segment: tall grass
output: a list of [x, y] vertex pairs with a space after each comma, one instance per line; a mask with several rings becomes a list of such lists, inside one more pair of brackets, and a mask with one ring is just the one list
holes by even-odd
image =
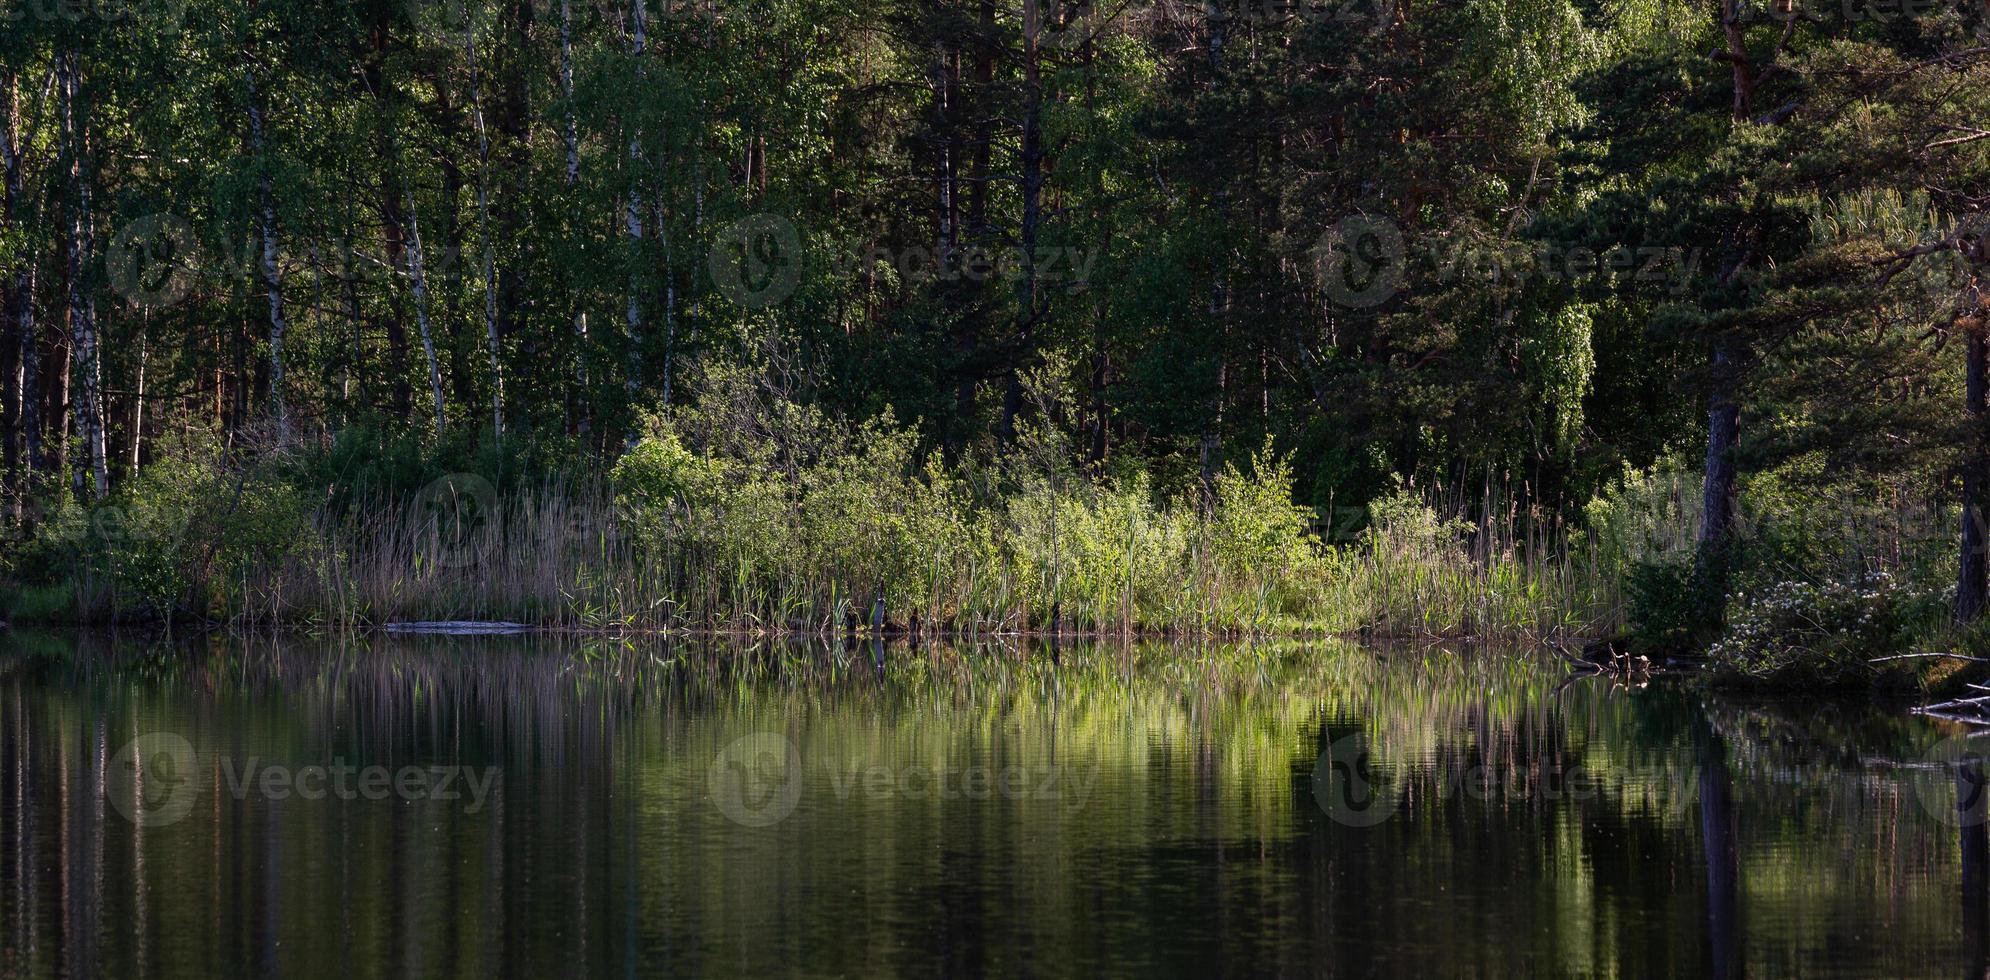
[[[198, 540], [186, 531], [218, 523], [195, 506], [174, 536], [95, 541], [85, 521], [72, 578], [84, 619], [171, 611], [247, 624], [299, 624], [341, 629], [416, 620], [505, 620], [572, 629], [674, 629], [773, 634], [868, 629], [881, 606], [884, 628], [966, 637], [1036, 632], [1091, 635], [1261, 635], [1368, 632], [1395, 635], [1533, 635], [1610, 629], [1619, 615], [1614, 572], [1588, 534], [1574, 534], [1556, 517], [1509, 508], [1489, 519], [1485, 507], [1405, 491], [1375, 504], [1366, 530], [1349, 543], [1329, 544], [1314, 533], [1310, 510], [1291, 503], [1291, 474], [1284, 461], [1267, 452], [1219, 477], [1214, 502], [1158, 495], [1145, 478], [1020, 479], [984, 490], [985, 474], [934, 466], [818, 468], [787, 474], [716, 461], [675, 444], [639, 445], [608, 484], [547, 484], [498, 496], [378, 495], [302, 511], [278, 548]], [[206, 579], [197, 576], [209, 550], [219, 553]], [[176, 599], [155, 602], [160, 577]], [[163, 567], [171, 574], [139, 576], [133, 570]], [[159, 560], [129, 557], [164, 550]]]
[[[1267, 447], [1218, 475], [1211, 492], [1161, 490], [1141, 469], [1089, 470], [1053, 424], [1026, 421], [1014, 443], [944, 464], [890, 415], [856, 424], [774, 395], [759, 379], [713, 372], [695, 406], [654, 419], [609, 474], [497, 490], [477, 476], [450, 475], [418, 491], [327, 485], [323, 467], [246, 461], [207, 445], [150, 469], [109, 504], [87, 512], [71, 507], [42, 524], [37, 561], [15, 563], [16, 597], [36, 582], [68, 581], [79, 619], [148, 615], [345, 628], [414, 620], [508, 620], [565, 628], [820, 633], [855, 627], [964, 636], [1023, 633], [1229, 635], [1369, 632], [1403, 635], [1537, 635], [1613, 628], [1622, 617], [1617, 589], [1625, 548], [1489, 489], [1476, 495], [1403, 489], [1370, 507], [1366, 529], [1350, 541], [1323, 541], [1312, 509], [1294, 504], [1290, 462]], [[1059, 418], [1062, 409], [1032, 381], [1038, 420]], [[35, 593], [42, 619], [50, 618], [46, 593]]]

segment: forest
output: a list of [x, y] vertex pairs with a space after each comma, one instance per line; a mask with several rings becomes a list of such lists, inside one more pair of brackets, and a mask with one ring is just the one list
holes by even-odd
[[586, 629], [1233, 635], [1330, 633], [1555, 638], [1704, 660], [1740, 680], [1818, 686], [1882, 684], [1896, 655], [1990, 652], [1984, 629], [1990, 401], [1990, 5], [1974, 0], [591, 0], [6, 0], [0, 37], [4, 442], [0, 616], [18, 622], [194, 622], [360, 628], [408, 620], [498, 620]]

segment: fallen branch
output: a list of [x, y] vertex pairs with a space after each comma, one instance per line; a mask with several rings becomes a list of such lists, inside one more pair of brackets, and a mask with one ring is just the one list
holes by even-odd
[[1976, 698], [1962, 698], [1930, 705], [1924, 706], [1923, 710], [1939, 710], [1956, 709], [1966, 707], [1980, 709], [1985, 701], [1990, 701], [1990, 696]]
[[1901, 654], [1869, 659], [1867, 663], [1878, 663], [1908, 659], [1927, 658], [1946, 658], [1981, 663], [1990, 663], [1990, 658], [1986, 658], [1950, 653], [1925, 652]]
[[1964, 715], [1928, 708], [1915, 708], [1913, 713], [1928, 717], [1965, 724], [1980, 726], [1990, 726], [1990, 718]]

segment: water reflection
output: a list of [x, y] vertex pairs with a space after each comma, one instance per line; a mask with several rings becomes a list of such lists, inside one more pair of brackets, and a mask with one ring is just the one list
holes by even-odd
[[[1186, 972], [1321, 974], [1947, 975], [1984, 969], [1986, 861], [1980, 771], [1928, 761], [1943, 732], [1890, 711], [1707, 702], [1683, 687], [1617, 688], [1601, 677], [1570, 684], [1553, 660], [1455, 649], [1366, 649], [1350, 645], [886, 647], [502, 637], [378, 639], [364, 643], [214, 636], [179, 645], [21, 636], [0, 651], [0, 976], [168, 976], [243, 972], [360, 976], [837, 973], [848, 974]], [[1376, 809], [1336, 809], [1350, 790]]]

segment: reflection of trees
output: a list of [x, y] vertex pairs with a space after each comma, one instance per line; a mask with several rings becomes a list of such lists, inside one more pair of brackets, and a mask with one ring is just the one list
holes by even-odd
[[1709, 727], [1703, 729], [1696, 740], [1699, 768], [1699, 809], [1702, 847], [1705, 857], [1707, 929], [1711, 975], [1718, 978], [1741, 976], [1739, 870], [1737, 818], [1725, 742]]
[[1990, 820], [1990, 807], [1986, 807], [1986, 785], [1984, 767], [1980, 761], [1971, 760], [1955, 766], [1955, 783], [1958, 818], [1961, 890], [1960, 894], [1967, 975], [1981, 977], [1990, 971], [1990, 828], [1986, 828], [1986, 820]]
[[[236, 972], [391, 960], [409, 972], [591, 973], [626, 967], [727, 973], [806, 955], [817, 971], [865, 974], [929, 970], [935, 944], [960, 973], [1222, 967], [1237, 972], [1406, 972], [1530, 976], [1546, 972], [1695, 974], [1709, 962], [1688, 938], [1740, 921], [1730, 951], [1823, 949], [1832, 924], [1854, 916], [1913, 950], [1953, 935], [1953, 839], [1914, 810], [1885, 771], [1853, 779], [1809, 739], [1885, 743], [1893, 729], [1816, 711], [1786, 721], [1663, 687], [1627, 692], [1595, 678], [1569, 685], [1553, 660], [1436, 648], [1369, 651], [1346, 645], [942, 646], [853, 647], [540, 637], [379, 639], [369, 645], [213, 638], [169, 650], [91, 640], [0, 680], [0, 842], [33, 852], [0, 862], [0, 950], [20, 950], [35, 927], [35, 964], [66, 960], [118, 975], [144, 949], [186, 972]], [[185, 731], [207, 752], [274, 761], [499, 765], [504, 780], [482, 815], [443, 805], [244, 803], [210, 794], [183, 824], [146, 834], [88, 811], [104, 758], [139, 730]], [[706, 800], [708, 768], [731, 739], [765, 730], [793, 740], [806, 770], [801, 807], [776, 828], [747, 832]], [[1322, 745], [1356, 731], [1405, 800], [1400, 814], [1376, 828], [1340, 827], [1313, 804], [1310, 773]], [[1088, 796], [952, 799], [850, 789], [865, 769], [955, 771], [975, 766], [1061, 770], [1088, 779]], [[1584, 772], [1580, 797], [1460, 792], [1443, 777], [1475, 766], [1510, 789]], [[64, 916], [99, 881], [101, 943]], [[1716, 744], [1727, 779], [1709, 792], [1709, 753]], [[1903, 972], [1872, 948], [1874, 972]]]

